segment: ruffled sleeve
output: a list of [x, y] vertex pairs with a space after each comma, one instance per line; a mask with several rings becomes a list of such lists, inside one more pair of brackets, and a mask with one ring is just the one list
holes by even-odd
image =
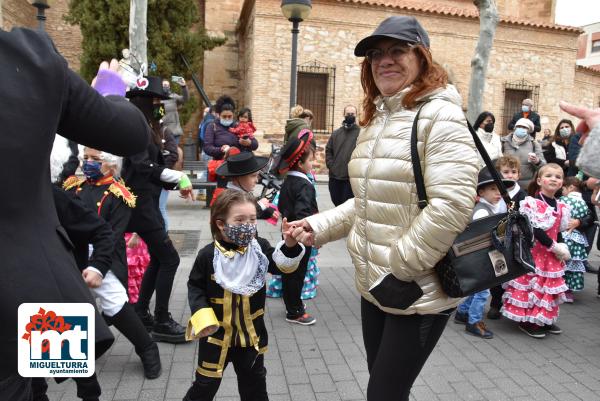
[[543, 204], [534, 198], [529, 196], [521, 201], [519, 210], [523, 215], [527, 216], [533, 228], [538, 228], [546, 231], [554, 225], [556, 218], [553, 213], [554, 209], [551, 207]]

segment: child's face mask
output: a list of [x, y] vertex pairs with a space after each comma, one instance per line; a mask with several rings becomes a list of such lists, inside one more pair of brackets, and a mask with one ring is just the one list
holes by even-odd
[[257, 232], [257, 228], [256, 224], [250, 223], [241, 224], [233, 225], [226, 223], [223, 229], [223, 234], [230, 240], [235, 244], [240, 247], [245, 247], [249, 245], [253, 238], [255, 238]]

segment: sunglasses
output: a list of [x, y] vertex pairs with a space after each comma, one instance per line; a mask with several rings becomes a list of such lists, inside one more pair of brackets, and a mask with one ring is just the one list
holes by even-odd
[[404, 44], [399, 44], [392, 46], [385, 50], [381, 49], [370, 49], [365, 52], [365, 57], [369, 63], [374, 64], [378, 63], [387, 55], [397, 62], [405, 55], [409, 53], [414, 46], [405, 42]]

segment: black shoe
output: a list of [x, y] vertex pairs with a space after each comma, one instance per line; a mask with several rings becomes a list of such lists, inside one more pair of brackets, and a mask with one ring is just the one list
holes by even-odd
[[546, 332], [551, 334], [558, 335], [562, 333], [562, 329], [558, 326], [554, 324], [550, 325], [545, 325], [544, 328]]
[[458, 324], [467, 324], [468, 322], [468, 314], [458, 312], [458, 310], [457, 310], [454, 317], [454, 322]]
[[500, 319], [502, 315], [501, 314], [499, 309], [491, 306], [487, 314], [487, 318], [492, 320], [496, 320]]
[[152, 331], [152, 335], [155, 341], [171, 343], [175, 344], [182, 343], [186, 343], [185, 334], [186, 329], [181, 325], [172, 319], [171, 315], [169, 312], [167, 320], [161, 322], [155, 321]]
[[540, 326], [535, 324], [527, 323], [520, 323], [519, 325], [519, 329], [531, 337], [540, 339], [545, 337], [547, 331], [544, 326]]
[[140, 352], [135, 351], [139, 356], [141, 360], [144, 370], [144, 374], [147, 379], [154, 379], [158, 378], [161, 374], [162, 369], [161, 364], [160, 356], [158, 346], [154, 342], [144, 350]]
[[135, 310], [147, 331], [150, 332], [152, 331], [155, 323], [155, 320], [153, 316], [149, 311], [147, 308], [144, 312], [141, 312], [137, 310]]

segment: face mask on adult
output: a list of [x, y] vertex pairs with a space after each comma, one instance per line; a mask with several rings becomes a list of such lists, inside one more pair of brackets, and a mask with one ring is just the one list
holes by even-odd
[[159, 121], [163, 118], [165, 114], [165, 110], [164, 105], [160, 104], [155, 104], [153, 107], [153, 118], [158, 121]]
[[221, 117], [220, 122], [220, 124], [224, 126], [224, 127], [228, 127], [232, 125], [233, 123], [233, 119], [222, 119]]
[[163, 85], [162, 87], [164, 92], [168, 95], [171, 93], [170, 86], [168, 85]]
[[571, 131], [570, 127], [564, 127], [559, 130], [560, 136], [563, 138], [567, 138], [570, 136], [571, 132]]
[[514, 130], [513, 134], [516, 138], [521, 140], [526, 139], [529, 134], [527, 129], [526, 128], [518, 127]]
[[346, 115], [343, 122], [343, 125], [348, 128], [354, 125], [356, 120], [356, 117], [353, 115]]
[[488, 123], [484, 125], [484, 131], [489, 133], [493, 132], [494, 128], [494, 123]]
[[235, 225], [225, 224], [224, 231], [225, 236], [229, 239], [235, 244], [240, 247], [245, 247], [249, 245], [254, 237], [255, 237], [257, 232], [257, 228], [256, 224], [247, 223], [245, 224]]
[[526, 113], [530, 111], [530, 107], [526, 105], [522, 105], [522, 112], [525, 112]]
[[105, 175], [101, 172], [102, 162], [96, 161], [87, 160], [83, 162], [82, 170], [86, 178], [94, 181], [100, 179]]

